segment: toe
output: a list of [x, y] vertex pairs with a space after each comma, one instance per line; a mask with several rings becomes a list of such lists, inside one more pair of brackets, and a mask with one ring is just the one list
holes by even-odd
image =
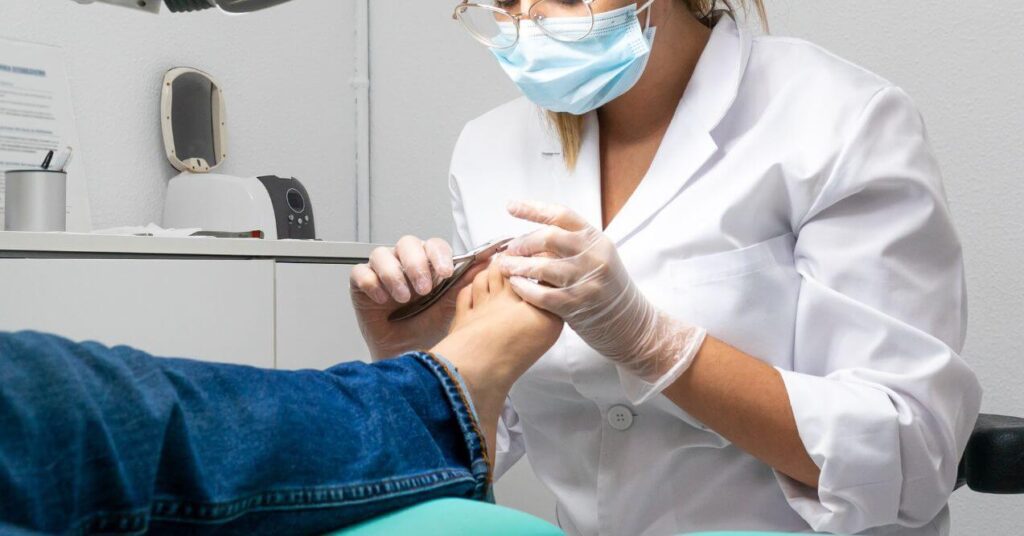
[[488, 276], [488, 280], [489, 292], [492, 294], [496, 294], [502, 291], [504, 286], [503, 283], [505, 279], [497, 263], [492, 262], [487, 272]]
[[486, 303], [489, 293], [488, 287], [489, 285], [489, 270], [486, 270], [479, 273], [474, 279], [472, 286], [472, 301], [473, 307], [478, 307]]
[[469, 311], [472, 307], [472, 288], [468, 286], [460, 290], [457, 296], [457, 311], [462, 312]]
[[456, 308], [452, 323], [452, 329], [455, 329], [467, 320], [472, 308], [472, 288], [468, 286], [460, 290], [456, 297]]

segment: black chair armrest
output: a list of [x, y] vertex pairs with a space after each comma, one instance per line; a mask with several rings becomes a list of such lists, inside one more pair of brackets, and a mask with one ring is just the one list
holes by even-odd
[[957, 488], [965, 484], [972, 490], [985, 493], [1008, 494], [1024, 493], [1024, 418], [983, 414], [979, 417], [969, 441], [959, 467]]

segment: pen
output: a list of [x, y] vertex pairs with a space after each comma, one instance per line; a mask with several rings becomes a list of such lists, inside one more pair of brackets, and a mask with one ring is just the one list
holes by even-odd
[[67, 167], [70, 163], [73, 155], [73, 147], [68, 146], [61, 152], [56, 160], [54, 167], [60, 171], [60, 172], [64, 172]]
[[53, 150], [49, 150], [41, 166], [43, 170], [48, 170], [55, 152]]

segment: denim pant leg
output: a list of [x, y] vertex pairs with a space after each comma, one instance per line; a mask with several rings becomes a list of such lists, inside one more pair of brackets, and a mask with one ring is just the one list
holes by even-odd
[[213, 532], [313, 534], [331, 530], [398, 508], [439, 497], [490, 498], [489, 464], [471, 407], [455, 376], [441, 360], [420, 352], [376, 364], [346, 363], [324, 371], [277, 371], [176, 359], [159, 359], [127, 347], [108, 348], [95, 343], [78, 344], [50, 335], [26, 332], [14, 334], [0, 333], [0, 533], [27, 530], [53, 533]]

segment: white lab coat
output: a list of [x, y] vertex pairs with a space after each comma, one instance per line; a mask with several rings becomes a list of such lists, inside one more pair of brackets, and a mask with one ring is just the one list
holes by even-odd
[[[629, 406], [615, 367], [569, 330], [512, 391], [498, 448], [498, 475], [526, 452], [538, 476], [557, 497], [559, 522], [569, 534], [664, 535], [698, 530], [741, 529], [886, 534], [947, 534], [949, 498], [958, 463], [979, 409], [981, 391], [974, 375], [960, 357], [967, 322], [962, 253], [921, 118], [906, 93], [882, 79], [801, 40], [751, 36], [726, 17], [716, 27], [647, 176], [606, 230], [640, 289], [661, 309], [774, 366], [782, 373], [803, 443], [822, 473], [817, 491], [773, 471], [660, 396], [639, 407]], [[589, 113], [578, 168], [570, 174], [563, 164], [559, 143], [538, 108], [520, 98], [467, 124], [453, 156], [451, 179], [457, 249], [533, 228], [506, 215], [508, 200], [535, 199], [568, 205], [597, 227], [601, 222], [597, 117]]]

